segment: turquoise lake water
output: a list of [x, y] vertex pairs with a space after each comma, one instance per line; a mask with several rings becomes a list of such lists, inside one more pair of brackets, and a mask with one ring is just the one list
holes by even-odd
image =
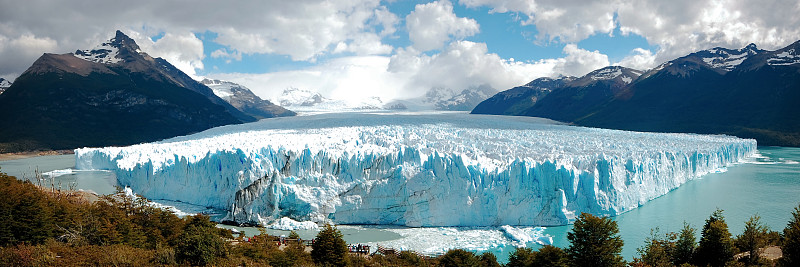
[[[736, 236], [741, 233], [745, 222], [750, 216], [757, 214], [761, 216], [763, 222], [773, 230], [782, 230], [790, 219], [792, 210], [800, 204], [800, 148], [770, 147], [758, 147], [762, 157], [754, 159], [750, 162], [728, 168], [726, 172], [710, 174], [696, 180], [691, 181], [663, 196], [653, 200], [638, 208], [614, 218], [618, 223], [621, 236], [625, 243], [623, 254], [629, 261], [636, 253], [636, 248], [641, 247], [653, 228], [659, 227], [662, 233], [681, 230], [684, 220], [696, 228], [701, 228], [706, 218], [717, 208], [722, 208], [731, 233]], [[69, 155], [47, 156], [16, 160], [0, 161], [0, 171], [22, 178], [32, 178], [37, 167], [40, 172], [74, 168], [74, 156]], [[94, 191], [101, 194], [109, 194], [114, 192], [115, 178], [111, 172], [74, 172], [53, 178], [56, 184], [60, 183], [65, 188], [73, 182], [77, 188]], [[377, 242], [400, 238], [401, 235], [385, 230], [396, 227], [388, 226], [383, 230], [379, 225], [368, 227], [342, 227], [347, 231], [346, 240], [351, 243]], [[569, 246], [565, 236], [571, 226], [547, 227], [544, 233], [552, 236], [554, 245], [562, 247]], [[501, 260], [505, 260], [509, 252], [514, 248], [510, 246], [501, 246], [491, 249]], [[314, 231], [302, 231], [301, 236], [310, 237], [314, 235]], [[285, 231], [269, 230], [273, 234], [289, 234]], [[243, 229], [254, 235], [258, 230]]]

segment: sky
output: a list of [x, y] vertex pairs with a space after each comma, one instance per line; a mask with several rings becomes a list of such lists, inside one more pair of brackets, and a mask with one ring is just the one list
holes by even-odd
[[132, 37], [149, 55], [164, 58], [194, 78], [224, 79], [246, 85], [262, 98], [275, 99], [284, 89], [293, 88], [315, 91], [333, 99], [354, 99], [377, 97], [386, 100], [419, 97], [432, 88], [446, 88], [457, 91], [487, 85], [500, 91], [524, 84], [536, 78], [564, 75], [580, 76], [604, 66], [619, 65], [643, 70], [695, 51], [717, 47], [739, 49], [753, 42], [761, 49], [776, 50], [800, 39], [800, 2], [795, 0], [641, 0], [633, 1], [611, 0], [589, 1], [563, 0], [441, 0], [437, 1], [369, 0], [251, 0], [229, 1], [208, 0], [70, 1], [34, 0], [0, 0], [0, 77], [14, 79], [27, 69], [42, 53], [69, 53], [79, 49], [89, 49], [112, 37], [117, 29]]

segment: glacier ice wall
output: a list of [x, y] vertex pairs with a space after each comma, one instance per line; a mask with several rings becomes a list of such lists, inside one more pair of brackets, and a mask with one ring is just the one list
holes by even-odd
[[581, 212], [612, 216], [635, 208], [678, 187], [688, 181], [738, 162], [756, 152], [756, 141], [723, 136], [631, 132], [561, 125], [548, 120], [533, 118], [459, 114], [371, 114], [346, 113], [270, 119], [248, 124], [219, 127], [189, 136], [126, 147], [86, 148], [76, 150], [77, 169], [98, 169], [115, 171], [120, 186], [128, 186], [146, 198], [171, 200], [229, 210], [228, 220], [265, 224], [285, 216], [298, 220], [329, 221], [342, 224], [391, 224], [413, 226], [565, 225]]

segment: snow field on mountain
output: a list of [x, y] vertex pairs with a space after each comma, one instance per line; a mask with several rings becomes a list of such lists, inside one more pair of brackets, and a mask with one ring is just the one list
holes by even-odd
[[88, 148], [76, 150], [76, 165], [79, 170], [98, 169], [115, 171], [120, 186], [130, 186], [136, 193], [151, 199], [163, 199], [228, 210], [227, 219], [267, 225], [285, 216], [298, 221], [333, 222], [341, 224], [390, 224], [412, 226], [564, 225], [570, 222], [581, 212], [612, 216], [635, 208], [693, 179], [736, 163], [756, 153], [756, 142], [735, 137], [683, 134], [642, 133], [568, 126], [537, 118], [475, 115], [455, 113], [393, 114], [344, 113], [270, 119], [248, 124], [219, 127], [192, 135], [126, 147]]

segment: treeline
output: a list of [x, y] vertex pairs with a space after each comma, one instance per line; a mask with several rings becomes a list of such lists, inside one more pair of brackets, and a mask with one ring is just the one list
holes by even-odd
[[[136, 201], [121, 196], [107, 196], [91, 202], [73, 192], [42, 190], [34, 185], [0, 173], [0, 266], [187, 266], [191, 265], [238, 266], [482, 266], [490, 267], [501, 266], [494, 255], [488, 252], [478, 255], [472, 252], [456, 249], [437, 257], [425, 257], [406, 251], [393, 255], [365, 255], [349, 253], [341, 232], [328, 224], [319, 233], [310, 249], [300, 242], [291, 242], [280, 248], [275, 237], [262, 233], [245, 242], [242, 237], [234, 238], [230, 230], [220, 229], [207, 216], [199, 215], [182, 219], [169, 212], [148, 206], [142, 198]], [[654, 230], [644, 246], [638, 249], [639, 255], [633, 262], [626, 262], [621, 255], [623, 244], [616, 221], [587, 214], [581, 214], [568, 234], [569, 246], [564, 249], [547, 245], [537, 250], [519, 247], [509, 255], [509, 261], [505, 266], [772, 266], [800, 266], [800, 206], [793, 213], [792, 219], [782, 233], [769, 231], [756, 215], [747, 222], [743, 233], [733, 238], [729, 232], [721, 210], [715, 211], [706, 221], [697, 238], [697, 230], [686, 224], [679, 232], [662, 234]], [[759, 258], [760, 249], [769, 245], [780, 245], [784, 256], [775, 263]], [[748, 251], [750, 256], [734, 258], [734, 254]]]

